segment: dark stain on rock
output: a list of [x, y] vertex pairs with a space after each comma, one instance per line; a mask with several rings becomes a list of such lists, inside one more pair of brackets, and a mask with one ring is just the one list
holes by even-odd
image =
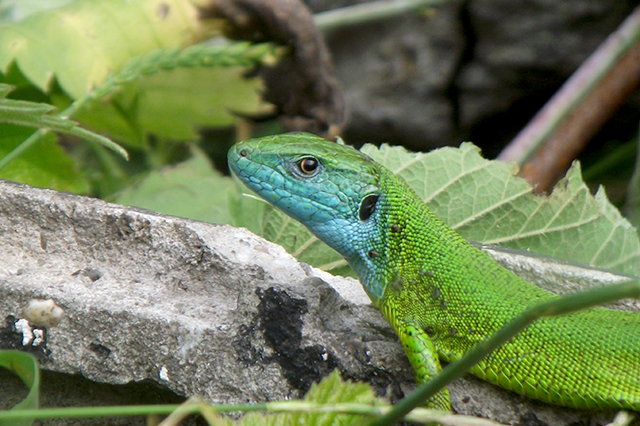
[[32, 354], [40, 361], [44, 361], [49, 356], [51, 352], [46, 346], [47, 340], [47, 332], [46, 328], [32, 325], [29, 325], [32, 335], [30, 340], [25, 341], [25, 335], [16, 328], [16, 323], [20, 320], [13, 315], [9, 315], [4, 318], [4, 323], [0, 328], [0, 349], [13, 349]]
[[315, 345], [302, 347], [302, 337], [303, 317], [308, 311], [307, 302], [302, 299], [293, 298], [284, 291], [279, 291], [272, 287], [264, 291], [257, 288], [256, 292], [260, 299], [258, 307], [258, 326], [264, 337], [266, 344], [275, 351], [272, 359], [279, 364], [283, 371], [285, 377], [291, 386], [302, 391], [307, 391], [313, 382], [318, 382], [336, 368], [337, 364], [332, 354], [328, 353], [321, 345]]
[[[379, 396], [388, 396], [393, 402], [401, 399], [404, 395], [397, 377], [384, 369], [373, 366], [369, 361], [369, 355], [362, 351], [353, 355], [361, 362], [363, 369], [355, 375], [347, 369], [342, 368], [335, 356], [320, 345], [302, 347], [302, 331], [304, 315], [309, 312], [306, 300], [293, 298], [283, 291], [270, 288], [266, 290], [257, 289], [256, 293], [260, 298], [257, 315], [249, 322], [239, 326], [232, 344], [241, 363], [247, 367], [276, 361], [281, 367], [285, 377], [291, 387], [300, 390], [301, 394], [309, 389], [312, 383], [319, 381], [338, 367], [344, 380], [364, 381], [369, 382]], [[259, 344], [260, 336], [264, 338], [265, 345], [274, 351], [265, 355], [265, 349]], [[385, 334], [388, 330], [383, 328], [380, 333]]]
[[[377, 396], [387, 398], [393, 403], [402, 399], [405, 395], [401, 386], [402, 379], [388, 370], [374, 366], [366, 361], [363, 365], [363, 370], [358, 374], [353, 374], [348, 371], [340, 371], [344, 380], [351, 380], [355, 382], [367, 382], [373, 389]], [[405, 377], [405, 381], [410, 379]]]
[[232, 345], [238, 357], [238, 360], [246, 367], [247, 367], [260, 362], [263, 358], [263, 351], [254, 345], [256, 328], [256, 323], [255, 319], [249, 325], [245, 324], [240, 325], [233, 341]]

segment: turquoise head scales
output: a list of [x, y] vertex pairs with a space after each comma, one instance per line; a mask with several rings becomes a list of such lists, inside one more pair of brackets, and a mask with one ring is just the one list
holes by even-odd
[[[340, 253], [351, 265], [361, 279], [369, 275], [372, 269], [370, 251], [371, 243], [381, 238], [378, 223], [379, 218], [375, 206], [381, 194], [379, 186], [379, 165], [366, 155], [352, 148], [326, 141], [314, 135], [303, 133], [291, 133], [239, 142], [230, 149], [228, 155], [230, 168], [247, 187], [288, 215], [304, 224], [313, 234]], [[381, 292], [366, 290], [374, 301], [381, 296]]]

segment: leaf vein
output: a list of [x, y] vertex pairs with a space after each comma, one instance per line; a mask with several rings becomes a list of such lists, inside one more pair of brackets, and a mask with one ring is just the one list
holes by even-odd
[[459, 174], [444, 185], [440, 188], [425, 198], [424, 202], [427, 203], [429, 202], [442, 193], [448, 188], [459, 181], [462, 178], [466, 176], [481, 170], [488, 168], [490, 164], [489, 162], [485, 162], [478, 167], [471, 169], [466, 170]]
[[597, 251], [596, 251], [592, 257], [589, 262], [591, 264], [596, 264], [595, 262], [598, 257], [599, 257], [603, 250], [611, 240], [615, 234], [616, 228], [618, 227], [614, 226], [613, 226], [607, 237], [600, 244]]
[[500, 244], [506, 242], [515, 241], [530, 237], [541, 235], [546, 233], [550, 233], [571, 230], [587, 224], [592, 222], [598, 219], [598, 216], [593, 216], [586, 220], [575, 222], [568, 225], [563, 225], [551, 228], [544, 228], [535, 230], [530, 232], [517, 235], [514, 235], [501, 238], [497, 238], [492, 240], [482, 241], [482, 243], [487, 244]]
[[455, 230], [473, 221], [487, 213], [497, 209], [502, 206], [517, 199], [530, 193], [532, 191], [529, 189], [525, 189], [527, 190], [518, 193], [512, 194], [510, 197], [503, 199], [498, 203], [492, 205], [480, 211], [469, 216], [463, 220], [457, 223], [449, 226]]

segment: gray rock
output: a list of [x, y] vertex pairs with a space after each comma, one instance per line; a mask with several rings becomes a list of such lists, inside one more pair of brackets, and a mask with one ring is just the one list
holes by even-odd
[[461, 7], [458, 3], [440, 5], [437, 11], [427, 16], [408, 16], [327, 33], [327, 39], [335, 63], [337, 76], [344, 86], [348, 117], [345, 138], [353, 143], [376, 142], [404, 143], [416, 150], [427, 141], [433, 146], [444, 145], [452, 140], [455, 130], [455, 105], [452, 101], [449, 91], [464, 49], [463, 28], [458, 18]]
[[[379, 393], [395, 398], [412, 388], [412, 371], [394, 334], [381, 315], [369, 302], [357, 280], [333, 276], [298, 262], [280, 248], [242, 229], [196, 222], [106, 203], [102, 201], [1, 181], [0, 192], [0, 242], [3, 254], [0, 260], [0, 312], [6, 323], [0, 331], [0, 347], [27, 350], [37, 354], [44, 370], [79, 375], [94, 382], [114, 384], [153, 382], [182, 396], [201, 395], [214, 402], [237, 403], [300, 397], [315, 382], [337, 367], [346, 378], [369, 381]], [[489, 417], [505, 423], [569, 424], [592, 415], [545, 405], [501, 390], [473, 378], [466, 378], [451, 385], [453, 405], [458, 412]], [[23, 310], [31, 299], [51, 299], [65, 311], [60, 325], [47, 329], [44, 341], [36, 343], [25, 324]], [[13, 392], [11, 386], [0, 388], [0, 402]], [[587, 272], [598, 281], [599, 271]], [[527, 264], [526, 258], [517, 261], [519, 265]]]

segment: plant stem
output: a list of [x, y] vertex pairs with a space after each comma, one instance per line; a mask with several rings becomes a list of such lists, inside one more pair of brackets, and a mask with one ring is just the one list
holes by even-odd
[[383, 0], [379, 1], [352, 6], [319, 13], [314, 15], [314, 24], [322, 31], [329, 31], [343, 27], [371, 22], [383, 19], [387, 19], [410, 12], [418, 11], [428, 7], [451, 1], [452, 0], [398, 0], [388, 1]]

